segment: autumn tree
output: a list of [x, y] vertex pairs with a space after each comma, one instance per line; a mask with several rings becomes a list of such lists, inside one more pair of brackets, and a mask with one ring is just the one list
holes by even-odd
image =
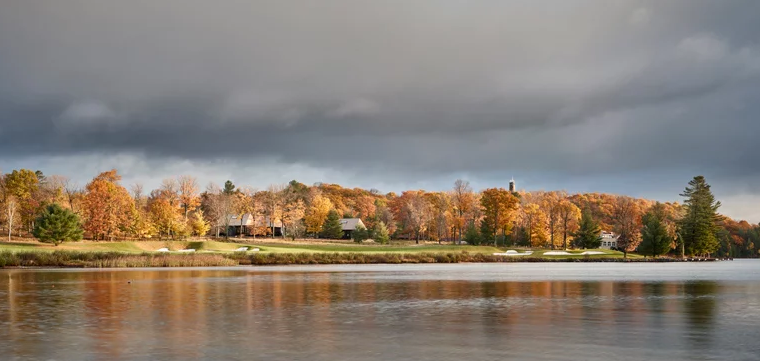
[[132, 223], [128, 233], [132, 234], [135, 238], [142, 239], [150, 238], [157, 234], [158, 230], [153, 222], [146, 206], [139, 206], [135, 211], [132, 218]]
[[376, 199], [375, 202], [376, 209], [375, 213], [375, 217], [379, 222], [383, 222], [387, 229], [389, 234], [394, 234], [396, 230], [396, 222], [392, 211], [387, 205], [387, 201], [384, 199]]
[[341, 226], [340, 219], [341, 219], [339, 214], [335, 209], [330, 210], [322, 227], [322, 237], [329, 239], [339, 239], [343, 237], [342, 224]]
[[593, 249], [601, 247], [601, 229], [598, 223], [593, 218], [590, 210], [583, 210], [578, 231], [573, 233], [574, 243], [577, 247], [584, 249]]
[[710, 186], [702, 175], [693, 178], [680, 196], [685, 197], [684, 204], [684, 215], [682, 219], [679, 223], [680, 232], [684, 245], [686, 253], [693, 255], [708, 255], [715, 252], [719, 248], [719, 244], [717, 234], [720, 230], [719, 222], [723, 219], [718, 213], [721, 203], [716, 201]]
[[458, 233], [458, 241], [461, 243], [464, 231], [467, 227], [468, 221], [473, 219], [472, 212], [477, 205], [475, 195], [468, 181], [458, 180], [455, 181], [452, 193], [452, 197], [453, 209], [455, 214], [454, 223]]
[[641, 231], [642, 237], [642, 241], [639, 247], [639, 253], [652, 256], [654, 258], [660, 255], [665, 254], [671, 250], [673, 240], [667, 229], [665, 221], [666, 217], [664, 206], [658, 202], [643, 216], [642, 220], [643, 226]]
[[245, 236], [244, 228], [246, 219], [245, 215], [250, 213], [250, 207], [253, 202], [249, 200], [247, 195], [241, 191], [239, 191], [226, 196], [229, 196], [232, 202], [232, 209], [231, 214], [237, 217], [239, 224], [231, 224], [231, 225], [240, 227], [240, 233], [236, 235], [240, 238]]
[[185, 175], [177, 178], [178, 187], [180, 204], [184, 212], [184, 219], [187, 220], [190, 213], [200, 206], [200, 200], [198, 192], [199, 192], [197, 181], [194, 177]]
[[63, 242], [76, 241], [82, 240], [83, 232], [80, 221], [77, 215], [69, 210], [65, 209], [54, 203], [48, 206], [36, 220], [33, 234], [40, 242], [47, 243], [52, 243], [56, 246]]
[[285, 204], [282, 217], [283, 229], [288, 229], [288, 235], [293, 239], [301, 237], [303, 234], [304, 229], [303, 220], [305, 216], [305, 204], [301, 198], [297, 198]]
[[599, 193], [586, 193], [582, 194], [576, 194], [567, 198], [577, 206], [577, 207], [590, 213], [593, 219], [597, 222], [602, 229], [609, 230], [614, 229], [613, 210], [617, 198], [615, 195]]
[[443, 238], [449, 238], [450, 233], [450, 229], [452, 225], [452, 215], [451, 211], [452, 207], [451, 195], [446, 192], [427, 193], [428, 200], [430, 204], [432, 213], [432, 220], [430, 227], [434, 233], [435, 238], [440, 244]]
[[[558, 246], [558, 240], [562, 234], [561, 213], [561, 206], [562, 202], [567, 195], [563, 192], [547, 192], [543, 194], [540, 202], [540, 206], [546, 215], [547, 225], [547, 229], [549, 237], [549, 242], [552, 249]], [[567, 241], [563, 238], [563, 242]]]
[[216, 236], [219, 237], [221, 228], [223, 227], [225, 237], [227, 237], [230, 225], [230, 216], [234, 211], [234, 205], [232, 193], [227, 193], [216, 184], [210, 183], [207, 187], [206, 191], [201, 195], [201, 206], [206, 216], [215, 229]]
[[14, 224], [14, 222], [17, 216], [18, 203], [15, 196], [11, 194], [4, 194], [4, 205], [3, 209], [6, 220], [8, 227], [8, 240], [10, 243]]
[[566, 250], [569, 246], [569, 238], [578, 227], [578, 222], [581, 217], [581, 210], [574, 204], [565, 198], [560, 203], [558, 207], [559, 221], [559, 228], [562, 234], [562, 244]]
[[375, 204], [375, 198], [369, 195], [359, 195], [356, 200], [354, 207], [356, 211], [355, 216], [361, 219], [366, 225], [370, 229], [374, 226], [375, 222], [377, 208]]
[[242, 187], [236, 199], [235, 209], [240, 218], [242, 227], [243, 217], [246, 213], [251, 214], [253, 225], [250, 234], [255, 238], [258, 233], [267, 234], [268, 228], [262, 221], [262, 197], [256, 189], [251, 187]]
[[618, 235], [617, 244], [617, 248], [624, 252], [624, 258], [627, 258], [627, 253], [635, 250], [641, 241], [641, 210], [638, 204], [630, 197], [622, 196], [618, 196], [613, 206], [613, 212], [614, 232]]
[[80, 206], [83, 196], [83, 191], [78, 183], [68, 178], [64, 178], [64, 186], [63, 188], [66, 201], [70, 209], [74, 212], [78, 214], [80, 211]]
[[529, 244], [534, 247], [541, 247], [546, 245], [547, 238], [546, 225], [546, 216], [537, 203], [529, 203], [522, 208], [523, 212], [522, 216]]
[[135, 203], [135, 207], [139, 209], [144, 207], [147, 205], [145, 197], [144, 186], [140, 183], [135, 183], [130, 187], [131, 195]]
[[63, 207], [67, 204], [64, 188], [68, 178], [58, 175], [52, 175], [48, 177], [44, 177], [44, 181], [40, 183], [39, 191], [37, 192], [40, 199], [40, 204], [44, 206], [39, 213], [43, 212], [46, 207], [51, 204], [57, 204]]
[[190, 219], [189, 225], [192, 232], [192, 235], [197, 236], [203, 236], [207, 234], [211, 228], [210, 224], [206, 221], [203, 215], [203, 210], [198, 210], [193, 213]]
[[[272, 236], [274, 237], [276, 224], [279, 221], [282, 225], [282, 220], [284, 201], [283, 192], [286, 188], [280, 184], [274, 184], [269, 186], [263, 194], [263, 211], [269, 222], [269, 226], [271, 227]], [[282, 230], [284, 235], [285, 230], [283, 226]]]
[[159, 189], [151, 192], [151, 197], [156, 198], [161, 198], [166, 200], [170, 204], [175, 207], [179, 208], [180, 206], [179, 184], [174, 178], [168, 178], [163, 180]]
[[484, 216], [482, 222], [486, 226], [485, 229], [490, 233], [482, 235], [485, 236], [493, 237], [495, 247], [497, 244], [497, 238], [499, 231], [504, 237], [508, 233], [508, 229], [514, 216], [514, 212], [518, 209], [518, 199], [510, 192], [503, 188], [490, 188], [482, 191], [480, 200]]
[[171, 204], [170, 200], [162, 197], [159, 197], [149, 200], [149, 213], [153, 222], [157, 229], [160, 237], [164, 235], [168, 236], [181, 235], [183, 231], [184, 222], [180, 219], [179, 208]]
[[[5, 175], [4, 180], [4, 191], [6, 200], [5, 211], [8, 220], [9, 228], [13, 229], [13, 221], [19, 217], [22, 225], [31, 225], [34, 219], [39, 204], [34, 197], [37, 193], [40, 179], [35, 171], [24, 169], [19, 170], [14, 170], [10, 173]], [[11, 232], [9, 229], [9, 240]]]
[[312, 198], [310, 206], [306, 212], [305, 217], [306, 228], [307, 232], [314, 234], [315, 236], [322, 231], [322, 227], [329, 213], [333, 206], [331, 201], [317, 192]]
[[96, 239], [112, 239], [125, 233], [131, 224], [135, 208], [134, 203], [127, 190], [119, 184], [121, 177], [115, 169], [100, 174], [87, 184], [85, 197], [83, 201], [83, 213], [86, 220], [83, 228]]
[[422, 233], [426, 230], [427, 220], [430, 214], [430, 205], [424, 197], [423, 195], [424, 191], [410, 191], [404, 193], [409, 195], [403, 204], [403, 215], [407, 225], [414, 234], [415, 236], [415, 241], [418, 245]]

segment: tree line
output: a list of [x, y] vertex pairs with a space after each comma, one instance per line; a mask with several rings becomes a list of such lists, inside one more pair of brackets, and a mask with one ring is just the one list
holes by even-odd
[[[159, 187], [148, 192], [139, 184], [123, 185], [116, 169], [101, 173], [82, 187], [62, 176], [46, 176], [41, 172], [23, 169], [0, 175], [0, 223], [10, 238], [12, 234], [32, 234], [46, 215], [70, 212], [79, 220], [85, 238], [97, 240], [167, 238], [182, 238], [192, 236], [224, 236], [247, 214], [253, 215], [253, 226], [246, 228], [246, 237], [339, 237], [336, 224], [340, 218], [360, 218], [367, 227], [356, 234], [359, 240], [369, 238], [396, 239], [505, 246], [525, 246], [558, 249], [599, 247], [601, 231], [615, 232], [619, 250], [654, 256], [665, 254], [708, 255], [743, 257], [757, 257], [760, 244], [760, 226], [723, 217], [718, 212], [719, 206], [703, 176], [695, 177], [682, 193], [683, 203], [668, 202], [662, 203], [619, 195], [599, 193], [569, 194], [563, 191], [511, 192], [503, 188], [490, 188], [475, 192], [467, 181], [457, 180], [449, 191], [408, 190], [398, 194], [320, 183], [309, 186], [296, 181], [259, 190], [253, 187], [235, 185], [230, 180], [221, 185], [210, 184], [202, 190], [193, 176], [181, 176], [164, 180]], [[50, 209], [54, 203], [59, 209]]]

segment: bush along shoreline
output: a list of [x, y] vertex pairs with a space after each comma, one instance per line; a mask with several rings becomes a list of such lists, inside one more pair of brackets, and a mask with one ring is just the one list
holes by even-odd
[[515, 263], [548, 262], [680, 262], [685, 260], [669, 258], [639, 258], [631, 259], [603, 257], [548, 258], [544, 257], [509, 257], [469, 252], [453, 253], [268, 253], [248, 254], [244, 253], [212, 254], [159, 254], [153, 253], [131, 254], [116, 252], [88, 252], [66, 251], [42, 252], [18, 251], [1, 251], [0, 256], [0, 268], [125, 268], [148, 267], [190, 267], [296, 265], [361, 264], [393, 264], [472, 263]]

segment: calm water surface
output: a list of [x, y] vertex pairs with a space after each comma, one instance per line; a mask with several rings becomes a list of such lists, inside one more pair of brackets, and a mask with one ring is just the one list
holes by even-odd
[[0, 360], [448, 360], [760, 360], [760, 261], [744, 260], [731, 262], [672, 264], [511, 264], [399, 265], [170, 269], [87, 270], [0, 270]]

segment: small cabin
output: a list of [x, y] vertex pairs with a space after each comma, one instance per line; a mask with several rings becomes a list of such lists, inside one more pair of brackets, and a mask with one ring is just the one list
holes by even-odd
[[344, 218], [340, 220], [343, 233], [343, 239], [351, 239], [355, 230], [359, 226], [366, 227], [360, 218]]

